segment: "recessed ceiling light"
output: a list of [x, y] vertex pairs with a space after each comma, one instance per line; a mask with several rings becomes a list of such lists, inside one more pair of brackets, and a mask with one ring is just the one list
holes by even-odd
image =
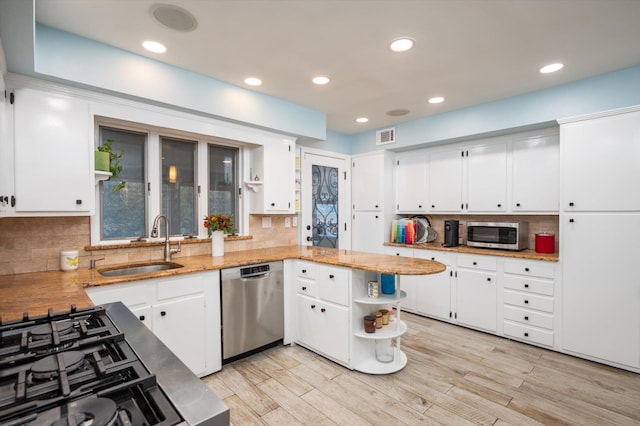
[[442, 103], [444, 100], [444, 98], [442, 97], [433, 97], [428, 100], [429, 103], [434, 104]]
[[356, 119], [356, 122], [361, 123], [366, 123], [370, 120], [366, 117], [360, 117]]
[[312, 82], [317, 85], [324, 85], [329, 83], [330, 82], [330, 78], [325, 76], [317, 76], [312, 79]]
[[259, 86], [262, 84], [262, 80], [258, 79], [260, 78], [252, 77], [247, 77], [249, 78], [245, 78], [244, 82], [248, 85], [253, 86]]
[[544, 74], [551, 73], [555, 72], [563, 68], [564, 65], [561, 63], [553, 63], [555, 64], [550, 64], [540, 68], [539, 72]]
[[147, 40], [142, 43], [143, 47], [148, 50], [154, 53], [165, 53], [167, 49], [164, 45], [158, 42]]
[[391, 51], [396, 52], [404, 52], [411, 49], [414, 46], [415, 42], [412, 38], [405, 37], [395, 39], [390, 43], [389, 47]]
[[395, 109], [386, 112], [386, 115], [391, 116], [402, 116], [407, 115], [410, 111], [407, 109]]

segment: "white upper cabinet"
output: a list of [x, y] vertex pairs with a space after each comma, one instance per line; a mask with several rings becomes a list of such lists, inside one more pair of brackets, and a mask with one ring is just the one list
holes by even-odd
[[428, 211], [428, 178], [429, 166], [427, 154], [423, 152], [412, 152], [396, 156], [396, 192], [396, 211], [399, 213], [419, 213]]
[[14, 143], [15, 209], [16, 215], [91, 215], [94, 209], [95, 183], [93, 173], [93, 147], [91, 142], [89, 104], [84, 101], [28, 89], [20, 89], [15, 92], [14, 111]]
[[547, 135], [528, 138], [514, 141], [512, 145], [512, 199], [511, 208], [513, 212], [557, 212], [559, 208], [559, 139], [557, 135]]
[[357, 251], [380, 253], [382, 252], [385, 239], [383, 221], [383, 213], [375, 211], [370, 212], [366, 211], [354, 212], [352, 216], [352, 250]]
[[640, 111], [626, 113], [561, 125], [563, 168], [563, 211], [640, 211], [640, 192], [637, 187], [640, 180]]
[[385, 162], [383, 153], [375, 153], [377, 154], [355, 157], [352, 160], [352, 202], [354, 210], [363, 211], [377, 211], [383, 209], [384, 195]]
[[432, 212], [462, 212], [462, 197], [463, 169], [463, 151], [459, 149], [454, 150], [436, 151], [430, 153], [429, 182], [430, 203], [429, 207]]
[[465, 151], [467, 166], [467, 200], [465, 204], [465, 209], [470, 212], [506, 212], [507, 206], [507, 143], [502, 143], [491, 144], [471, 147]]
[[[294, 213], [295, 209], [295, 151], [292, 141], [280, 140], [282, 141], [269, 141], [264, 145], [253, 149], [251, 153], [251, 166], [253, 175], [247, 183], [247, 190], [255, 190], [251, 194], [251, 213], [258, 214], [270, 213], [279, 214]], [[257, 176], [262, 185], [258, 185], [254, 179]]]

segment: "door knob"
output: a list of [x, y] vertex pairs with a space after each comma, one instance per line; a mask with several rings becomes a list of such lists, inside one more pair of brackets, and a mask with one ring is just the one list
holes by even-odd
[[309, 225], [307, 225], [306, 228], [306, 230], [311, 230], [311, 226]]
[[314, 239], [310, 236], [307, 236], [306, 239], [306, 241], [310, 242]]

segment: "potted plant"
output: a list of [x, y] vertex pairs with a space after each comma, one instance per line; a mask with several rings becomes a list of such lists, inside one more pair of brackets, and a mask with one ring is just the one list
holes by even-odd
[[[107, 139], [104, 144], [97, 147], [97, 151], [95, 153], [95, 170], [109, 171], [112, 175], [111, 178], [118, 179], [123, 168], [120, 162], [120, 160], [124, 154], [124, 150], [114, 151], [112, 147], [113, 141], [112, 139]], [[116, 192], [124, 188], [127, 183], [121, 179], [119, 183], [112, 190]]]

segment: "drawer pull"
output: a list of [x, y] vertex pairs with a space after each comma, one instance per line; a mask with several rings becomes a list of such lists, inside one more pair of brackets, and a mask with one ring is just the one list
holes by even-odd
[[164, 316], [162, 317], [166, 316], [166, 311], [161, 311], [161, 316]]
[[528, 304], [529, 302], [529, 301], [525, 299], [524, 302], [524, 304]]
[[144, 321], [145, 320], [145, 316], [144, 315], [140, 315], [139, 318], [140, 321]]
[[526, 266], [524, 270], [526, 271], [524, 272], [528, 272], [531, 270], [527, 267]]
[[304, 274], [308, 273], [307, 272], [307, 270], [306, 269], [302, 269], [301, 273], [302, 272]]
[[331, 273], [329, 276], [330, 279], [333, 279], [334, 277], [333, 273], [332, 275]]
[[302, 288], [302, 291], [306, 291], [307, 289], [306, 285], [305, 287], [304, 285]]
[[528, 316], [524, 316], [524, 320], [528, 321], [529, 319], [529, 317]]
[[312, 308], [310, 309], [315, 309], [316, 305], [315, 304], [310, 306]]
[[524, 288], [529, 288], [529, 284], [525, 283], [524, 286]]
[[527, 332], [525, 332], [524, 335], [524, 337], [529, 337], [529, 333]]
[[431, 260], [434, 261], [435, 261], [435, 257], [431, 257]]
[[321, 312], [323, 312], [323, 314], [326, 310], [326, 308], [321, 308]]
[[477, 265], [477, 262], [474, 261], [472, 264], [475, 266]]
[[491, 278], [489, 276], [487, 279], [488, 282], [491, 282]]

